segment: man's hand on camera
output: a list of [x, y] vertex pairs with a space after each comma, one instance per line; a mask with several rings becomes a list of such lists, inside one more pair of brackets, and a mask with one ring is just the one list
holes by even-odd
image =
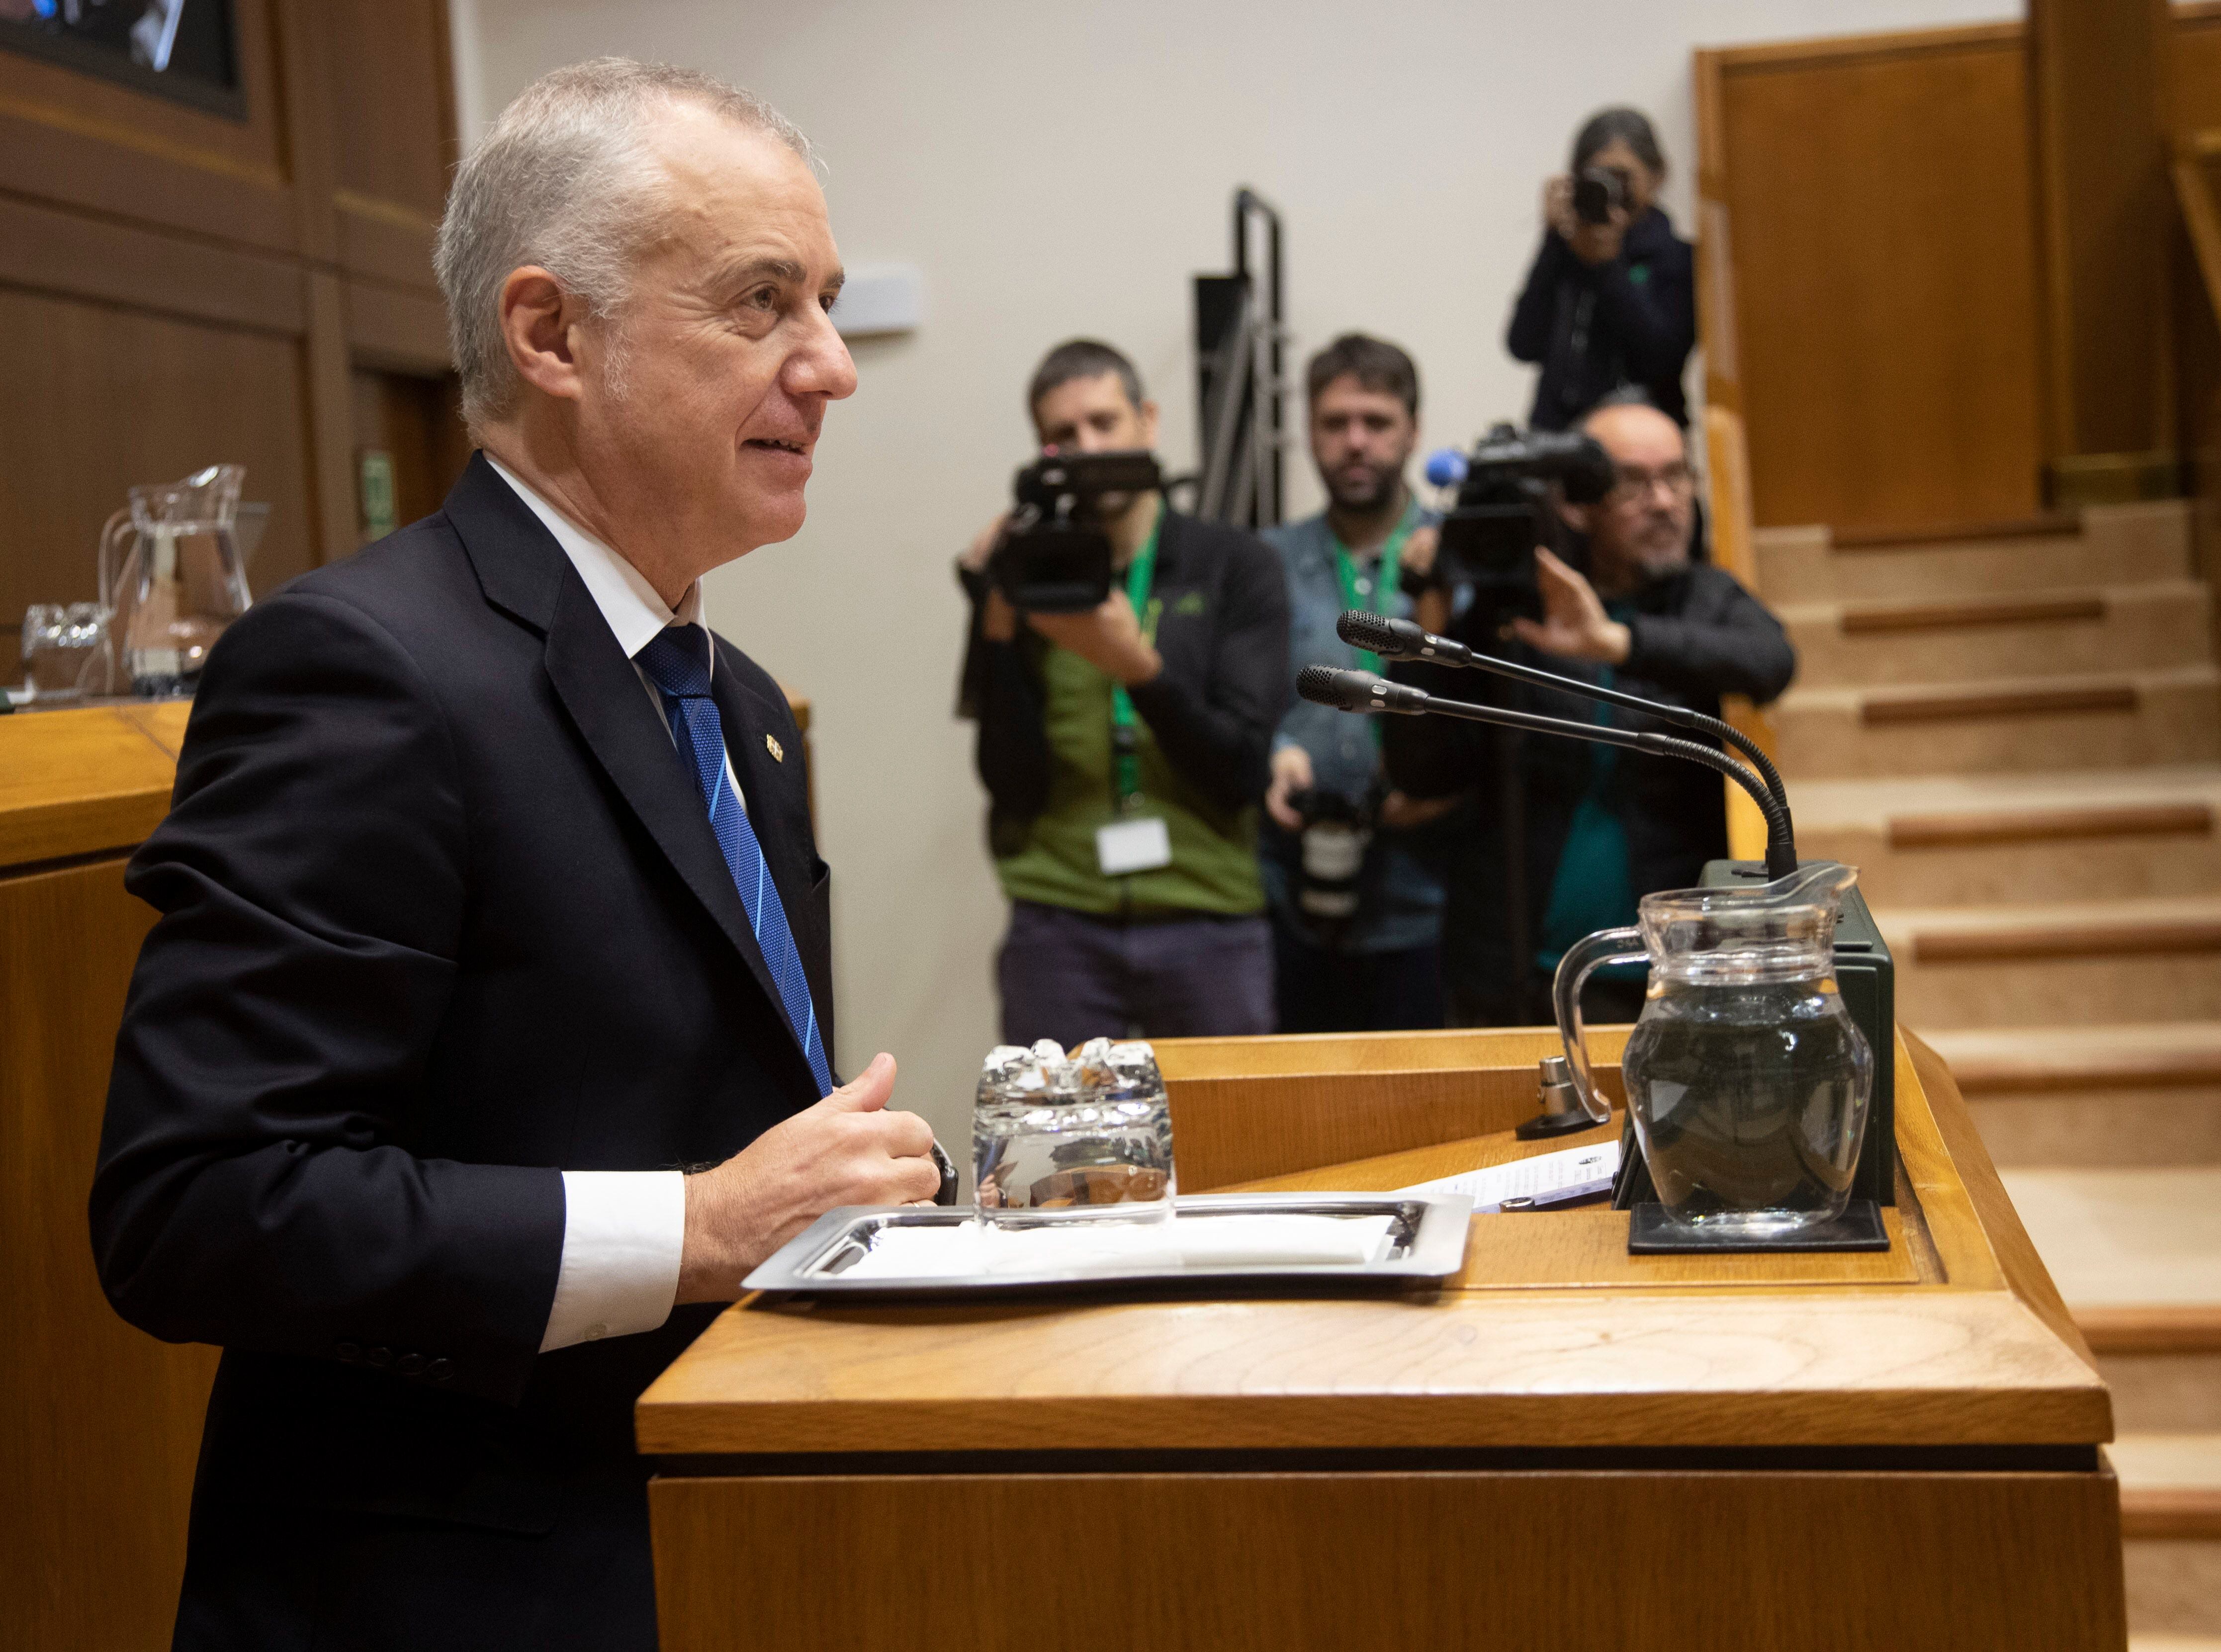
[[1566, 658], [1623, 666], [1631, 651], [1632, 635], [1630, 627], [1612, 620], [1592, 586], [1580, 574], [1542, 548], [1535, 551], [1537, 579], [1545, 614], [1540, 623], [1523, 617], [1514, 618], [1507, 629], [1516, 638], [1542, 652]]
[[[1017, 636], [1017, 612], [999, 589], [990, 584], [981, 610], [981, 634], [985, 641], [1009, 642]], [[1008, 523], [1008, 512], [996, 517], [959, 558], [960, 566], [968, 573], [984, 573]]]
[[1082, 657], [1117, 681], [1130, 687], [1154, 678], [1161, 668], [1161, 658], [1143, 635], [1125, 591], [1114, 588], [1104, 603], [1092, 611], [1070, 614], [1026, 614], [1027, 624], [1049, 641]]
[[940, 1188], [940, 1171], [930, 1155], [933, 1131], [918, 1115], [886, 1110], [897, 1073], [892, 1057], [882, 1052], [858, 1078], [764, 1133], [734, 1158], [685, 1178], [685, 1231], [677, 1301], [731, 1301], [740, 1293], [740, 1282], [752, 1269], [829, 1209], [848, 1205], [889, 1205], [930, 1201]]
[[1302, 817], [1289, 804], [1291, 794], [1311, 789], [1315, 782], [1314, 769], [1307, 749], [1292, 742], [1276, 748], [1271, 757], [1271, 783], [1264, 798], [1267, 813], [1283, 829], [1292, 833], [1303, 829]]
[[1399, 555], [1400, 568], [1420, 579], [1431, 579], [1439, 545], [1439, 529], [1432, 525], [1423, 525], [1414, 529], [1405, 541]]

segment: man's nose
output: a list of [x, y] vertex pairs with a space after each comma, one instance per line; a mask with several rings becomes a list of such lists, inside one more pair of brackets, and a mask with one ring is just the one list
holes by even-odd
[[816, 316], [801, 346], [788, 358], [786, 380], [791, 394], [835, 400], [853, 395], [859, 381], [852, 356], [828, 313], [813, 306]]

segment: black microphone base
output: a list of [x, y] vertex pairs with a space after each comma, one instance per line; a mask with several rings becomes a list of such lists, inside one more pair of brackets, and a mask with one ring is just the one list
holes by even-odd
[[1891, 1245], [1879, 1205], [1871, 1198], [1853, 1198], [1841, 1216], [1829, 1222], [1784, 1235], [1753, 1235], [1678, 1223], [1669, 1218], [1663, 1206], [1655, 1202], [1638, 1203], [1631, 1210], [1628, 1246], [1629, 1254], [1654, 1255], [1731, 1252], [1760, 1253], [1886, 1252]]
[[1516, 1139], [1525, 1141], [1546, 1139], [1598, 1127], [1600, 1122], [1590, 1118], [1585, 1112], [1576, 1111], [1561, 1114], [1542, 1113], [1517, 1127], [1514, 1132]]

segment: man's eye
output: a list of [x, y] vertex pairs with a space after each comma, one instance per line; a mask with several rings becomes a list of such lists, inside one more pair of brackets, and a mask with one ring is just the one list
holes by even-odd
[[767, 312], [775, 310], [778, 304], [778, 296], [776, 289], [767, 286], [750, 291], [741, 300], [741, 308]]

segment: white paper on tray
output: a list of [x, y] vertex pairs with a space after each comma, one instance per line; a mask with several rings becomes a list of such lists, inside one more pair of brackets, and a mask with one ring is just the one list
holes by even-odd
[[1528, 1197], [1544, 1205], [1609, 1190], [1620, 1162], [1620, 1143], [1616, 1140], [1541, 1155], [1396, 1190], [1402, 1194], [1426, 1198], [1461, 1192], [1473, 1197], [1475, 1214], [1496, 1212], [1506, 1198]]
[[1387, 1215], [1346, 1217], [1310, 1213], [1213, 1215], [1145, 1223], [1094, 1221], [1030, 1228], [1006, 1228], [972, 1222], [935, 1227], [889, 1226], [878, 1231], [869, 1253], [842, 1271], [843, 1280], [954, 1280], [1046, 1273], [1112, 1275], [1198, 1267], [1366, 1266], [1386, 1255], [1396, 1218]]

